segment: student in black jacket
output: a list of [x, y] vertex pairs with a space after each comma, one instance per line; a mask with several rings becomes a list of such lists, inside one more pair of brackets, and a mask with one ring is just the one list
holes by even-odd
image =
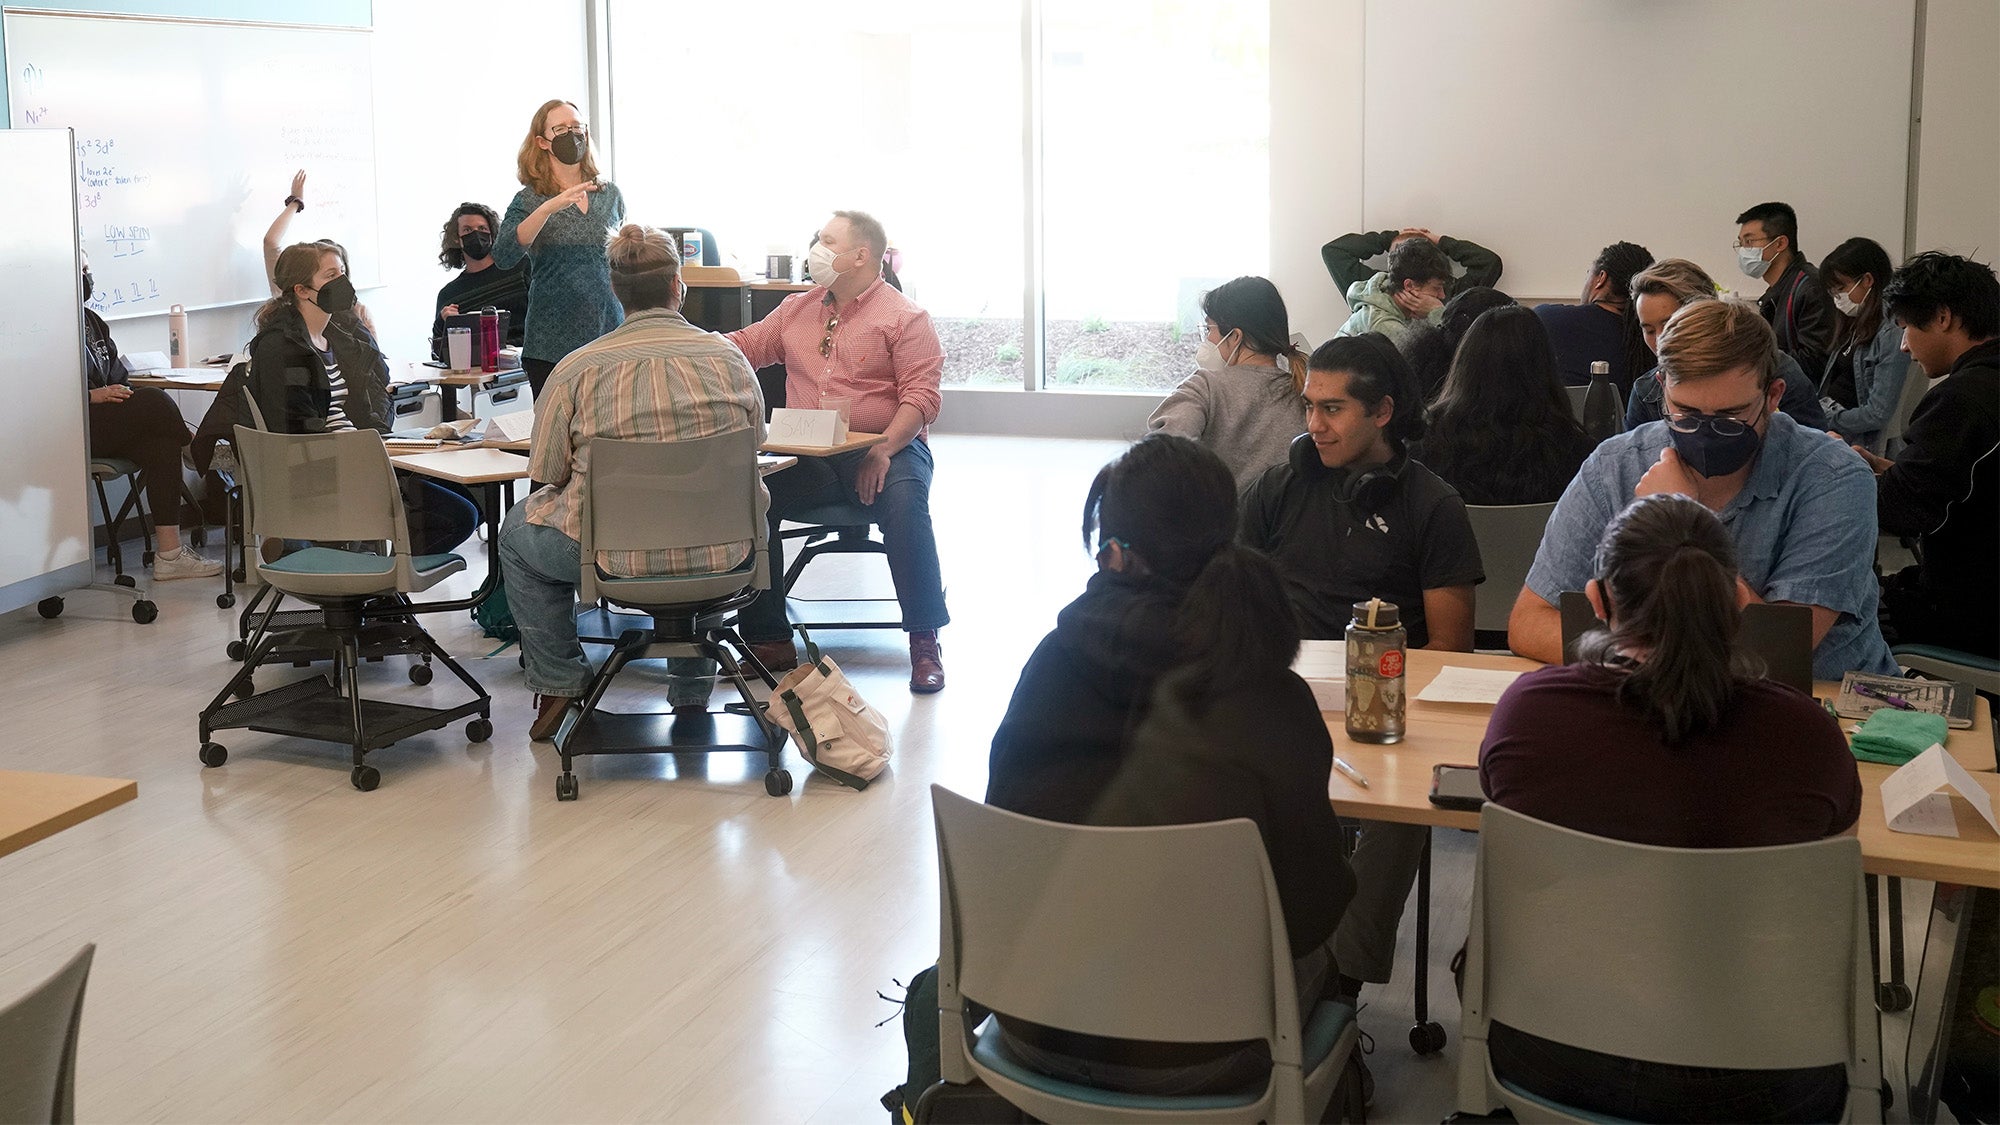
[[1824, 371], [1831, 350], [1835, 329], [1835, 312], [1816, 270], [1799, 249], [1796, 211], [1784, 202], [1760, 203], [1738, 215], [1739, 235], [1734, 245], [1741, 271], [1750, 278], [1766, 280], [1767, 288], [1758, 302], [1762, 314], [1777, 335], [1779, 349], [1796, 360], [1800, 368], [1814, 378]]
[[[987, 803], [1048, 820], [1119, 825], [1181, 824], [1247, 816], [1261, 828], [1283, 903], [1304, 1019], [1334, 977], [1329, 941], [1355, 885], [1340, 848], [1340, 826], [1326, 797], [1333, 748], [1311, 689], [1290, 670], [1300, 635], [1281, 580], [1267, 558], [1231, 543], [1236, 503], [1232, 474], [1212, 452], [1184, 438], [1154, 433], [1099, 473], [1085, 502], [1084, 537], [1097, 548], [1100, 571], [1030, 658], [994, 741]], [[1068, 1079], [1135, 1093], [1164, 1094], [1235, 1088], [1260, 1076], [1271, 1062], [1257, 1047], [1227, 1043], [1140, 1043], [1073, 1034], [1001, 1017], [1012, 1049], [1033, 1068]]]
[[1893, 462], [1855, 446], [1878, 476], [1878, 521], [1883, 532], [1919, 537], [1921, 563], [1884, 579], [1882, 602], [1891, 643], [1940, 645], [1991, 658], [2000, 656], [2000, 469], [2000, 282], [1990, 267], [1963, 257], [1928, 251], [1913, 258], [1894, 274], [1881, 297], [1890, 315], [1905, 328], [1903, 347], [1934, 382], [1910, 417], [1899, 456]]
[[[208, 467], [216, 442], [229, 440], [236, 425], [256, 426], [243, 391], [255, 400], [264, 428], [280, 433], [321, 433], [369, 427], [385, 434], [392, 428], [388, 366], [370, 330], [354, 313], [357, 301], [337, 249], [316, 241], [288, 246], [277, 259], [273, 278], [282, 292], [257, 310], [258, 332], [249, 345], [250, 361], [231, 371], [196, 434], [193, 456], [198, 468]], [[478, 513], [466, 498], [429, 480], [409, 477], [404, 484], [406, 510], [415, 554], [448, 552], [471, 535]]]
[[475, 313], [489, 307], [509, 312], [506, 346], [521, 346], [524, 337], [531, 264], [525, 259], [513, 267], [500, 267], [493, 258], [495, 234], [500, 224], [497, 212], [481, 203], [467, 202], [459, 204], [442, 230], [439, 262], [444, 268], [462, 271], [438, 291], [431, 335], [431, 359], [441, 361], [449, 360], [444, 318], [462, 313]]

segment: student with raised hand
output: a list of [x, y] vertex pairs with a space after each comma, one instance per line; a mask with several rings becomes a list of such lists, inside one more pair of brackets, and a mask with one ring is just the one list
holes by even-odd
[[287, 245], [286, 240], [292, 218], [304, 212], [307, 175], [306, 169], [298, 169], [291, 180], [290, 192], [286, 197], [280, 210], [263, 237], [261, 246], [266, 276], [274, 297], [284, 295], [275, 278], [276, 264], [282, 248]]
[[620, 307], [610, 287], [606, 250], [607, 238], [623, 224], [625, 207], [617, 186], [600, 177], [590, 150], [588, 128], [573, 103], [554, 98], [536, 109], [517, 156], [517, 178], [524, 185], [512, 201], [495, 237], [493, 259], [499, 267], [512, 268], [525, 258], [532, 264], [521, 362], [537, 398], [556, 363], [572, 351], [617, 327], [621, 321]]
[[[367, 427], [386, 434], [392, 427], [388, 364], [368, 327], [359, 319], [353, 285], [346, 278], [344, 255], [332, 243], [307, 241], [283, 249], [274, 271], [284, 293], [265, 302], [256, 313], [257, 334], [248, 346], [249, 363], [230, 372], [197, 431], [192, 456], [198, 468], [207, 468], [215, 443], [232, 439], [234, 425], [256, 426], [243, 391], [256, 401], [263, 428], [280, 433], [328, 433]], [[411, 475], [402, 481], [414, 554], [447, 553], [470, 536], [477, 523], [478, 512], [466, 498], [433, 481]]]
[[1447, 297], [1473, 287], [1496, 287], [1504, 265], [1498, 255], [1471, 241], [1438, 235], [1426, 228], [1406, 227], [1398, 230], [1346, 234], [1325, 244], [1322, 249], [1322, 261], [1342, 294], [1381, 272], [1366, 263], [1391, 252], [1397, 246], [1412, 239], [1430, 242], [1465, 271], [1461, 276], [1446, 278]]
[[1910, 356], [1902, 350], [1902, 329], [1884, 311], [1881, 292], [1893, 269], [1888, 253], [1870, 238], [1850, 238], [1823, 259], [1819, 272], [1838, 314], [1830, 358], [1820, 380], [1821, 404], [1827, 419], [1827, 428], [1851, 443], [1880, 454], [1880, 435], [1898, 406], [1908, 374]]
[[[1303, 398], [1307, 433], [1294, 441], [1288, 461], [1264, 472], [1245, 493], [1238, 539], [1276, 561], [1305, 638], [1341, 639], [1355, 603], [1378, 597], [1398, 605], [1411, 647], [1448, 651], [1472, 650], [1474, 588], [1485, 576], [1463, 501], [1452, 488], [1409, 454], [1406, 445], [1425, 433], [1409, 367], [1390, 342], [1374, 334], [1329, 341], [1312, 354]], [[1428, 828], [1365, 821], [1352, 860], [1359, 887], [1335, 938], [1343, 993], [1354, 994], [1363, 982], [1387, 982], [1392, 968], [1397, 929], [1418, 867]]]
[[1286, 307], [1275, 286], [1263, 277], [1245, 276], [1227, 282], [1203, 294], [1204, 337], [1197, 353], [1197, 371], [1186, 379], [1155, 409], [1148, 422], [1149, 431], [1175, 434], [1201, 442], [1224, 459], [1240, 488], [1268, 467], [1284, 460], [1290, 441], [1302, 431], [1298, 402], [1305, 378], [1306, 356], [1292, 343]]
[[1590, 365], [1600, 360], [1609, 363], [1609, 379], [1626, 396], [1634, 379], [1652, 367], [1655, 360], [1642, 335], [1629, 292], [1632, 277], [1654, 263], [1653, 255], [1643, 246], [1621, 240], [1604, 248], [1591, 264], [1580, 301], [1572, 305], [1545, 303], [1534, 309], [1547, 328], [1556, 352], [1559, 373], [1566, 386], [1587, 386], [1591, 380]]
[[1927, 251], [1906, 262], [1885, 285], [1882, 298], [1888, 317], [1903, 328], [1903, 347], [1932, 383], [1909, 420], [1898, 457], [1891, 461], [1855, 447], [1876, 475], [1878, 515], [1883, 532], [1920, 538], [1922, 562], [1883, 579], [1882, 598], [1894, 643], [1937, 645], [2000, 659], [2000, 469], [2000, 285], [1991, 266], [1959, 256]]
[[1739, 233], [1734, 245], [1740, 270], [1749, 278], [1765, 280], [1767, 288], [1758, 299], [1759, 309], [1776, 334], [1779, 349], [1794, 358], [1805, 372], [1815, 375], [1823, 370], [1834, 339], [1834, 309], [1816, 271], [1799, 248], [1797, 214], [1788, 204], [1776, 201], [1757, 204], [1738, 215]]
[[500, 217], [489, 207], [477, 202], [462, 202], [453, 212], [442, 230], [439, 260], [441, 267], [462, 271], [439, 290], [431, 336], [431, 357], [435, 360], [447, 360], [444, 318], [492, 307], [510, 313], [506, 344], [517, 346], [523, 342], [528, 306], [528, 290], [531, 267], [524, 261], [512, 267], [499, 266], [493, 257]]
[[1850, 670], [1894, 675], [1895, 665], [1876, 621], [1879, 597], [1873, 571], [1878, 534], [1867, 467], [1823, 434], [1802, 427], [1777, 409], [1781, 396], [1774, 335], [1753, 307], [1744, 302], [1697, 300], [1674, 313], [1657, 339], [1667, 418], [1612, 437], [1599, 444], [1557, 504], [1509, 621], [1509, 643], [1516, 653], [1551, 664], [1562, 661], [1559, 597], [1591, 580], [1594, 550], [1613, 518], [1638, 496], [1677, 494], [1692, 497], [1719, 515], [1735, 541], [1740, 566], [1739, 599], [1803, 605], [1811, 607], [1814, 678], [1835, 681]]
[[1387, 269], [1350, 286], [1343, 292], [1352, 313], [1336, 334], [1337, 338], [1376, 332], [1397, 343], [1413, 323], [1439, 324], [1452, 277], [1452, 262], [1438, 246], [1426, 237], [1406, 237], [1389, 249]]
[[[1718, 299], [1718, 289], [1709, 275], [1691, 260], [1676, 258], [1661, 260], [1633, 277], [1631, 285], [1632, 303], [1646, 348], [1657, 353], [1659, 335], [1667, 322], [1680, 308], [1697, 301]], [[1784, 387], [1779, 409], [1801, 425], [1820, 430], [1828, 429], [1815, 384], [1792, 356], [1781, 351], [1777, 355], [1775, 377]], [[1627, 400], [1625, 428], [1628, 432], [1662, 417], [1663, 386], [1658, 365], [1633, 382]]]
[[1479, 316], [1490, 309], [1516, 305], [1515, 299], [1503, 292], [1484, 286], [1463, 288], [1446, 301], [1438, 324], [1414, 323], [1397, 342], [1397, 347], [1411, 367], [1421, 402], [1426, 406], [1434, 401], [1442, 388], [1461, 341]]
[[[1673, 848], [1749, 848], [1805, 842], [1854, 831], [1863, 801], [1856, 763], [1837, 724], [1812, 698], [1759, 677], [1738, 642], [1736, 546], [1721, 521], [1703, 505], [1683, 496], [1647, 495], [1614, 515], [1597, 543], [1585, 591], [1606, 627], [1583, 638], [1577, 663], [1532, 671], [1510, 685], [1493, 711], [1480, 752], [1481, 787], [1495, 804], [1551, 823], [1607, 838]], [[1830, 1121], [1840, 1118], [1848, 1084], [1843, 1066], [1797, 1071], [1700, 1069], [1643, 1062], [1553, 1042], [1495, 1022], [1488, 1039], [1494, 1073], [1540, 1097], [1595, 1115], [1633, 1121], [1700, 1120]]]
[[[88, 398], [89, 447], [93, 455], [128, 459], [140, 466], [139, 485], [144, 489], [156, 544], [152, 576], [157, 582], [219, 575], [222, 564], [206, 558], [181, 540], [182, 480], [181, 449], [190, 443], [189, 430], [173, 400], [159, 388], [131, 388], [108, 325], [93, 309], [83, 307], [83, 332]], [[82, 291], [86, 302], [93, 292], [94, 280], [87, 258], [81, 268]]]
[[1575, 416], [1558, 371], [1557, 356], [1539, 313], [1516, 306], [1494, 309], [1478, 317], [1460, 345], [1441, 394], [1428, 410], [1426, 436], [1410, 445], [1410, 456], [1438, 475], [1470, 505], [1546, 504], [1559, 498], [1593, 447]]

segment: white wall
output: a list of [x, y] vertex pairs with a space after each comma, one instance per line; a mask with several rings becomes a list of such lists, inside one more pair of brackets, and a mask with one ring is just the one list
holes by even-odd
[[1285, 298], [1294, 329], [1315, 343], [1330, 337], [1348, 315], [1340, 294], [1324, 267], [1318, 250], [1326, 241], [1361, 226], [1364, 202], [1362, 101], [1359, 95], [1363, 61], [1364, 8], [1360, 0], [1272, 0], [1270, 19], [1271, 51], [1271, 262], [1269, 276]]
[[2000, 125], [1995, 122], [1996, 107], [2000, 107], [2000, 74], [1996, 74], [1995, 60], [2000, 57], [2000, 4], [1990, 0], [1928, 0], [1915, 246], [1917, 250], [1942, 248], [1990, 263], [2000, 260]]

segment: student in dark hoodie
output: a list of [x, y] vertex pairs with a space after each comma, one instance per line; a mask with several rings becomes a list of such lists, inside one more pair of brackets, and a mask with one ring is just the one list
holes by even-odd
[[[1325, 797], [1333, 752], [1326, 725], [1308, 686], [1290, 670], [1301, 636], [1282, 578], [1264, 555], [1232, 543], [1236, 505], [1232, 476], [1216, 455], [1186, 439], [1156, 433], [1100, 472], [1085, 503], [1084, 536], [1097, 550], [1100, 570], [1030, 659], [994, 742], [988, 803], [1046, 819], [1113, 825], [1166, 825], [1249, 817], [1264, 838], [1286, 917], [1302, 1020], [1327, 996], [1334, 973], [1330, 940], [1356, 884], [1341, 852], [1340, 825]], [[1261, 1043], [1137, 1043], [1063, 1032], [1001, 1017], [1011, 1047], [1029, 1066], [1067, 1080], [1135, 1093], [1178, 1094], [1230, 1089], [1261, 1079], [1271, 1062]]]

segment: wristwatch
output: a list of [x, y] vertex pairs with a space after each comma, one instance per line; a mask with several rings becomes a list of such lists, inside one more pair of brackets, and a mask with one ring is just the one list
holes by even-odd
[[304, 201], [295, 195], [288, 195], [284, 201], [284, 205], [289, 207], [295, 205], [299, 213], [302, 213], [305, 207]]

